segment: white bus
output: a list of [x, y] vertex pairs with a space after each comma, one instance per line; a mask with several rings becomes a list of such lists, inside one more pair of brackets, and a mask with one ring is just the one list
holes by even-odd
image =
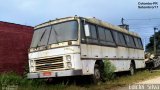
[[140, 36], [137, 34], [121, 28], [102, 21], [95, 18], [88, 18], [80, 17], [74, 16], [76, 17], [68, 17], [54, 20], [40, 24], [35, 27], [34, 33], [31, 45], [29, 51], [29, 69], [28, 78], [44, 78], [61, 77], [83, 75], [88, 75], [92, 76], [94, 80], [101, 80], [103, 69], [104, 60], [109, 60], [116, 68], [115, 72], [126, 71], [130, 71], [131, 74], [134, 74], [134, 69], [145, 68], [144, 56], [144, 52], [142, 42]]

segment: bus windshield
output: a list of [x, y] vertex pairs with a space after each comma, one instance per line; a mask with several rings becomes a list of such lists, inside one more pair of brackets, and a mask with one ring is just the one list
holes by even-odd
[[78, 38], [78, 26], [77, 21], [66, 21], [68, 22], [64, 22], [48, 26], [41, 28], [35, 30], [33, 35], [32, 42], [30, 47], [33, 48], [42, 46], [46, 46], [50, 44], [56, 44], [61, 42], [73, 40], [77, 40]]

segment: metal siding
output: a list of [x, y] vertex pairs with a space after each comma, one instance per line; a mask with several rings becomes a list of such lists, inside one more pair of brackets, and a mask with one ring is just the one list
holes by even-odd
[[28, 49], [30, 46], [31, 41], [33, 32], [33, 27], [27, 26], [16, 24], [4, 22], [0, 22], [0, 58], [0, 73], [4, 72], [8, 72], [13, 71], [17, 73], [22, 75], [24, 72], [24, 68], [25, 66], [28, 62]]

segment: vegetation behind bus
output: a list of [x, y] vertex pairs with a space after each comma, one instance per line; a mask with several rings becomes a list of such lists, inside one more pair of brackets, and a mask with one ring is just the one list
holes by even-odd
[[[146, 46], [146, 51], [152, 53], [153, 53], [154, 41], [154, 35], [153, 35], [149, 38], [149, 42]], [[156, 32], [155, 33], [156, 44], [157, 52], [156, 53], [160, 54], [160, 31]]]

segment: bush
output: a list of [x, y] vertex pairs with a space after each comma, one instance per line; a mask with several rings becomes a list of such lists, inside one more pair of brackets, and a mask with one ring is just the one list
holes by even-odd
[[10, 73], [4, 73], [0, 74], [0, 87], [16, 86], [29, 87], [29, 86], [36, 87], [40, 86], [45, 85], [45, 84], [44, 80], [40, 79], [27, 79], [25, 76], [25, 78], [16, 74], [12, 72], [8, 72]]
[[105, 80], [109, 80], [114, 78], [114, 72], [116, 68], [115, 67], [109, 60], [105, 60], [104, 63], [104, 75], [103, 73]]
[[22, 78], [16, 74], [12, 72], [8, 72], [10, 73], [4, 73], [0, 75], [0, 84], [3, 85], [16, 85], [20, 84]]

